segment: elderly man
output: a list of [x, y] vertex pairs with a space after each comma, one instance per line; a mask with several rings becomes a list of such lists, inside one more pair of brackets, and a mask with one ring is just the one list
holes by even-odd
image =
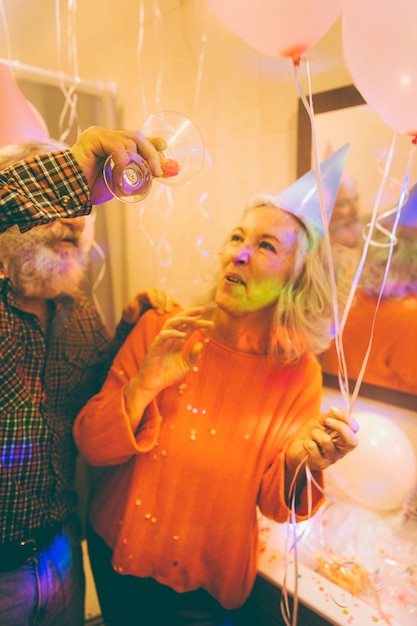
[[127, 148], [141, 153], [148, 161], [154, 175], [161, 175], [160, 162], [156, 151], [141, 133], [108, 131], [96, 127], [85, 131], [71, 150], [60, 149], [49, 137], [4, 66], [0, 66], [0, 85], [2, 96], [0, 123], [0, 239], [0, 370], [1, 389], [0, 410], [0, 623], [4, 626], [81, 626], [84, 622], [84, 579], [74, 479], [76, 452], [72, 437], [73, 420], [88, 398], [98, 391], [115, 354], [141, 313], [151, 306], [162, 311], [171, 309], [172, 298], [155, 290], [142, 291], [125, 309], [113, 341], [104, 325], [94, 305], [80, 289], [92, 240], [90, 189], [96, 184], [100, 201], [100, 174], [104, 158], [114, 150]]

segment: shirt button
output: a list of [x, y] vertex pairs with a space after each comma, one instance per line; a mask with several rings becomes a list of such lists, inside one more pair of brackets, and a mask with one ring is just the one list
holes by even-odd
[[60, 200], [63, 207], [66, 207], [70, 205], [71, 201], [70, 197], [67, 195], [63, 195]]

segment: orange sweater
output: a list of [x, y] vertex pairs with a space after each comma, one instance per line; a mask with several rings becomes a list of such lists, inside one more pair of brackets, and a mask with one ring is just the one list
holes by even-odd
[[[382, 300], [378, 308], [371, 351], [363, 379], [366, 383], [417, 395], [417, 297], [408, 297], [400, 300]], [[343, 336], [343, 345], [348, 377], [356, 381], [360, 371], [371, 334], [371, 326], [377, 302], [376, 298], [359, 291], [356, 296], [356, 305], [350, 310]], [[323, 356], [323, 371], [329, 374], [338, 375], [338, 362], [336, 350], [332, 346]]]
[[[94, 465], [112, 465], [103, 472], [93, 498], [90, 517], [94, 528], [113, 549], [113, 565], [120, 573], [153, 578], [181, 592], [203, 587], [228, 610], [240, 606], [250, 593], [257, 571], [258, 543], [257, 504], [264, 515], [280, 522], [286, 521], [289, 513], [284, 497], [284, 449], [289, 440], [307, 419], [320, 413], [321, 379], [320, 368], [314, 356], [306, 355], [296, 364], [285, 366], [272, 365], [267, 357], [237, 352], [212, 340], [206, 343], [197, 370], [189, 373], [181, 383], [165, 389], [146, 410], [135, 435], [132, 431], [124, 407], [124, 389], [129, 379], [136, 374], [148, 346], [166, 319], [150, 310], [133, 330], [116, 358], [102, 391], [89, 402], [77, 418], [74, 431], [77, 445], [87, 461]], [[304, 492], [297, 513], [306, 518], [307, 498]], [[313, 487], [314, 513], [323, 500], [321, 494]], [[197, 331], [187, 343], [205, 338]], [[321, 483], [322, 475], [315, 476]]]

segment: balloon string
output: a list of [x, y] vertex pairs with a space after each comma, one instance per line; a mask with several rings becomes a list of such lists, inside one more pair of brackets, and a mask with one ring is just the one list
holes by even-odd
[[[397, 241], [396, 236], [397, 228], [400, 220], [401, 212], [407, 193], [416, 146], [412, 144], [409, 155], [401, 191], [400, 198], [393, 226], [391, 232], [383, 229], [389, 238], [388, 246], [389, 250], [382, 283], [377, 300], [372, 321], [370, 337], [360, 371], [356, 381], [353, 393], [353, 398], [356, 398], [359, 392], [359, 388], [365, 372], [372, 346], [377, 315], [378, 310], [381, 302], [388, 277], [393, 253]], [[387, 212], [377, 217], [377, 211], [382, 193], [387, 180], [391, 164], [396, 139], [397, 135], [395, 133], [391, 146], [390, 157], [387, 161], [383, 179], [382, 179], [370, 225], [365, 244], [366, 250], [362, 255], [361, 261], [365, 259], [369, 245], [374, 245], [377, 243], [372, 240], [372, 234], [375, 227], [381, 229], [377, 222], [383, 217], [385, 217]]]
[[[139, 75], [141, 77], [141, 70], [142, 66], [141, 59], [144, 39], [145, 25], [145, 0], [140, 0], [139, 13], [139, 28], [137, 50], [137, 64]], [[146, 98], [144, 84], [144, 80], [139, 80], [140, 93], [142, 104], [143, 113], [146, 119], [148, 116]]]
[[324, 199], [323, 187], [318, 152], [317, 137], [310, 74], [308, 59], [305, 61], [307, 70], [309, 99], [308, 101], [301, 87], [298, 76], [299, 70], [299, 60], [293, 63], [294, 68], [296, 88], [303, 104], [310, 119], [313, 154], [313, 159], [318, 188], [321, 212], [324, 229], [324, 237], [329, 269], [329, 274], [332, 296], [334, 316], [335, 334], [335, 339], [334, 339], [339, 361], [339, 367], [343, 373], [343, 378], [339, 377], [339, 383], [341, 394], [345, 402], [345, 406], [350, 410], [349, 393], [349, 387], [340, 329], [339, 313], [338, 309], [336, 281], [332, 255], [327, 216]]
[[[299, 464], [296, 469], [289, 488], [289, 497], [290, 507], [288, 518], [287, 531], [284, 548], [284, 572], [280, 602], [281, 613], [286, 626], [296, 626], [297, 622], [298, 606], [298, 565], [299, 561], [298, 552], [298, 544], [305, 533], [306, 528], [301, 532], [297, 533], [296, 503], [297, 479], [303, 467], [305, 468], [306, 480], [307, 504], [307, 520], [311, 519], [313, 506], [312, 485], [314, 485], [323, 495], [331, 500], [334, 500], [333, 496], [327, 494], [314, 478], [307, 462], [307, 455]], [[293, 553], [294, 573], [294, 587], [292, 617], [289, 601], [287, 584], [289, 565], [289, 554]], [[290, 536], [292, 540], [291, 546], [289, 547]]]
[[[76, 0], [68, 0], [68, 9], [69, 13], [68, 28], [69, 54], [69, 62], [73, 69], [74, 82], [69, 91], [69, 96], [66, 108], [68, 112], [68, 118], [67, 127], [63, 134], [63, 141], [67, 138], [72, 128], [76, 123], [76, 133], [78, 137], [81, 132], [81, 128], [79, 122], [77, 106], [78, 104], [78, 95], [76, 91], [79, 82], [78, 59], [78, 55], [76, 35], [76, 25], [77, 9]], [[64, 124], [64, 113], [63, 111], [62, 120], [62, 127]]]
[[199, 103], [203, 73], [206, 52], [207, 40], [207, 36], [203, 33], [201, 37], [201, 48], [199, 56], [198, 65], [197, 75], [196, 80], [196, 85], [194, 99], [194, 109], [196, 112]]
[[103, 311], [96, 293], [96, 291], [103, 279], [106, 271], [106, 256], [102, 248], [96, 240], [93, 240], [92, 245], [93, 248], [97, 253], [100, 259], [100, 268], [97, 276], [93, 283], [92, 288], [92, 297], [95, 305], [103, 322], [105, 322], [105, 317]]
[[[62, 43], [60, 13], [60, 0], [56, 0], [55, 6], [57, 50], [60, 70], [60, 80], [59, 78], [60, 87], [64, 97], [64, 105], [59, 118], [59, 129], [60, 133], [59, 140], [65, 142], [73, 126], [75, 121], [77, 121], [77, 136], [80, 132], [80, 128], [78, 123], [77, 102], [76, 86], [78, 81], [77, 58], [75, 30], [72, 26], [75, 24], [76, 14], [76, 4], [72, 0], [68, 0], [68, 8], [70, 17], [68, 25], [69, 53], [68, 61], [73, 64], [74, 83], [67, 89], [63, 80], [62, 61]], [[64, 129], [65, 117], [69, 115], [67, 126]]]
[[[209, 38], [206, 32], [201, 33], [201, 44], [198, 62], [195, 91], [194, 96], [194, 112], [196, 116], [201, 93], [201, 86], [203, 77], [203, 73], [206, 56], [206, 52], [207, 44]], [[194, 27], [196, 31], [199, 27], [201, 19], [201, 5], [200, 7], [201, 0], [198, 0], [194, 5]], [[210, 27], [210, 31], [212, 30]]]
[[[346, 363], [344, 359], [344, 353], [339, 349], [343, 342], [343, 332], [362, 272], [366, 259], [371, 238], [370, 233], [372, 232], [376, 219], [378, 209], [382, 195], [388, 176], [393, 156], [397, 135], [394, 134], [389, 151], [385, 167], [384, 175], [379, 188], [373, 210], [371, 221], [371, 227], [369, 235], [366, 239], [362, 252], [361, 258], [353, 281], [342, 318], [340, 329], [340, 342], [335, 344], [339, 362], [339, 368], [338, 377], [340, 386], [344, 386], [348, 385], [348, 378], [346, 368]], [[372, 338], [372, 332], [367, 351], [353, 390], [349, 407], [349, 413], [351, 413], [355, 401], [359, 392], [369, 355]]]
[[[306, 461], [307, 457], [305, 457], [296, 468], [289, 489], [289, 498], [290, 506], [288, 523], [287, 528], [287, 534], [284, 547], [284, 572], [280, 602], [280, 608], [282, 616], [286, 626], [296, 626], [297, 622], [298, 606], [298, 559], [297, 542], [300, 540], [297, 538], [296, 501], [296, 481], [299, 474]], [[292, 615], [289, 600], [287, 583], [289, 564], [289, 553], [293, 551], [294, 573], [294, 585]], [[311, 509], [311, 499], [309, 495], [311, 489], [309, 481], [307, 481], [308, 499], [308, 517], [310, 517]], [[291, 533], [291, 528], [293, 540], [291, 548], [288, 548], [289, 537]]]
[[6, 46], [6, 54], [8, 59], [12, 61], [12, 54], [11, 47], [10, 34], [3, 0], [0, 0], [0, 13], [1, 21], [3, 25], [4, 35]]
[[160, 107], [162, 86], [164, 75], [164, 62], [163, 51], [161, 43], [164, 39], [161, 32], [162, 18], [160, 9], [157, 1], [155, 0], [154, 5], [155, 27], [154, 34], [155, 38], [155, 42], [157, 42], [157, 48], [159, 52], [159, 59], [158, 64], [159, 68], [156, 82], [155, 97], [155, 102], [158, 109]]
[[[398, 205], [378, 215], [374, 223], [375, 229], [379, 231], [387, 237], [388, 242], [384, 242], [376, 241], [371, 239], [370, 244], [377, 247], [390, 247], [393, 241], [394, 245], [397, 242], [396, 233], [397, 228], [400, 221], [401, 212], [404, 204], [408, 196], [408, 189], [416, 148], [416, 144], [413, 139], [409, 153], [407, 162], [406, 171], [402, 183], [400, 183], [401, 190]], [[382, 225], [381, 221], [395, 214], [394, 224], [391, 231]], [[363, 232], [370, 230], [370, 224], [365, 224]]]

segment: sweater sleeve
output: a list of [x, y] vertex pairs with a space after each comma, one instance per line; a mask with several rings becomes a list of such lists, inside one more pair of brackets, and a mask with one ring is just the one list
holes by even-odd
[[130, 421], [125, 409], [124, 392], [129, 380], [136, 375], [150, 343], [168, 317], [149, 310], [139, 321], [133, 329], [115, 358], [106, 380], [100, 392], [89, 401], [77, 417], [74, 426], [74, 436], [76, 444], [88, 463], [95, 466], [116, 465], [126, 462], [134, 455], [151, 450], [158, 440], [161, 418], [156, 400], [152, 401], [143, 414], [137, 430], [133, 432]]
[[69, 150], [65, 150], [37, 155], [22, 161], [0, 172], [0, 233], [17, 224], [23, 233], [36, 225], [44, 224], [61, 217], [75, 217], [91, 213], [91, 202], [87, 182], [80, 168]]
[[[291, 503], [287, 502], [285, 491], [285, 452], [290, 442], [297, 432], [306, 421], [320, 413], [322, 380], [319, 366], [315, 359], [306, 359], [306, 364], [299, 368], [299, 375], [304, 378], [297, 386], [290, 415], [287, 420], [288, 425], [287, 432], [283, 434], [281, 441], [277, 442], [275, 457], [264, 473], [258, 498], [258, 505], [263, 515], [280, 523], [288, 521], [291, 515]], [[313, 472], [314, 482], [306, 479], [306, 484], [299, 496], [295, 509], [297, 521], [302, 521], [315, 513], [324, 501], [324, 497], [322, 489], [324, 484], [322, 472]], [[315, 481], [320, 488], [315, 485]]]

